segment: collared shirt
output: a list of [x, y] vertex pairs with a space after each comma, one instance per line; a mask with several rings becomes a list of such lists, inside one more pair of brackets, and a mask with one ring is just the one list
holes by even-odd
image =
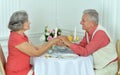
[[93, 32], [95, 31], [98, 26], [94, 27], [91, 31], [88, 32], [89, 41], [91, 42], [87, 43], [86, 36], [87, 35], [84, 36], [82, 40], [79, 44], [74, 44], [76, 43], [71, 44], [70, 48], [74, 51], [73, 52], [79, 55], [83, 56], [87, 56], [93, 53], [99, 49], [107, 45], [110, 41], [110, 40], [105, 32], [101, 30], [98, 30], [95, 34], [93, 38], [92, 37]]

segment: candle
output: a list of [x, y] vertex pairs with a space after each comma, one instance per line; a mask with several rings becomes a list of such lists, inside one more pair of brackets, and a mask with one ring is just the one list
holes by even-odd
[[74, 33], [74, 42], [76, 39], [76, 28], [75, 26]]
[[58, 30], [56, 26], [55, 31], [54, 39], [55, 38], [57, 37], [57, 30]]

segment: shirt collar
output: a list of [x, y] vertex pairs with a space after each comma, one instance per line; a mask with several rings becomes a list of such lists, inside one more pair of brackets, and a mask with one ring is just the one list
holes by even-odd
[[96, 26], [91, 29], [92, 30], [88, 32], [88, 35], [91, 36], [98, 26], [97, 24]]
[[23, 36], [14, 31], [10, 31], [10, 33], [16, 35], [18, 38], [18, 36], [22, 38], [27, 40], [28, 39], [26, 35], [25, 34], [24, 32], [23, 35]]

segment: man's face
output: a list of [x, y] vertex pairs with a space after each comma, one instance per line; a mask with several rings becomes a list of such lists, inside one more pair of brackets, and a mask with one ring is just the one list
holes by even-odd
[[93, 22], [89, 20], [89, 16], [90, 15], [86, 14], [82, 16], [82, 21], [81, 19], [80, 24], [82, 24], [82, 29], [88, 31], [91, 27], [92, 23]]

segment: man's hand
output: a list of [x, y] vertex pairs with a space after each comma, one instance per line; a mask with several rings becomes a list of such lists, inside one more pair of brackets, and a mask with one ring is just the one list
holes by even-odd
[[66, 46], [70, 47], [71, 43], [72, 44], [69, 40], [67, 36], [61, 36], [57, 37], [61, 40], [62, 40], [62, 41]]

